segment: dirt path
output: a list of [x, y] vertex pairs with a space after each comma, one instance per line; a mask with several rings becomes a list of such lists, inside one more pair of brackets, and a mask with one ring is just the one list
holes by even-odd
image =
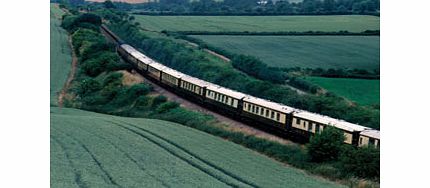
[[69, 43], [72, 53], [71, 71], [70, 72], [66, 82], [61, 91], [58, 98], [58, 105], [60, 108], [63, 107], [64, 98], [68, 89], [69, 89], [72, 81], [73, 81], [75, 73], [76, 73], [77, 65], [78, 61], [75, 53], [73, 49], [71, 38], [69, 35]]
[[170, 101], [174, 101], [180, 104], [180, 106], [186, 108], [190, 110], [196, 111], [210, 115], [214, 116], [217, 120], [223, 124], [225, 129], [243, 133], [247, 135], [253, 135], [257, 137], [262, 138], [273, 141], [283, 144], [294, 144], [289, 140], [285, 139], [265, 132], [230, 118], [207, 109], [201, 106], [187, 100], [163, 88], [134, 71], [130, 73], [134, 76], [139, 77], [144, 81], [142, 82], [148, 83], [153, 86], [155, 92], [162, 95], [166, 96]]

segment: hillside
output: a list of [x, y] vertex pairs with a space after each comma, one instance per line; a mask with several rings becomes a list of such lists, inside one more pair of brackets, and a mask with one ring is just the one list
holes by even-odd
[[96, 187], [112, 187], [116, 186], [131, 187], [234, 187], [333, 187], [340, 186], [330, 182], [310, 176], [299, 170], [285, 166], [266, 157], [227, 141], [181, 125], [164, 121], [151, 119], [125, 118], [100, 114], [73, 109], [51, 107], [51, 187], [79, 187], [83, 186]]
[[61, 17], [64, 13], [58, 6], [57, 4], [51, 4], [50, 11], [50, 74], [50, 105], [56, 105], [58, 98], [58, 94], [63, 87], [66, 81], [71, 68], [71, 64], [72, 58], [70, 46], [69, 46], [67, 33], [61, 26]]

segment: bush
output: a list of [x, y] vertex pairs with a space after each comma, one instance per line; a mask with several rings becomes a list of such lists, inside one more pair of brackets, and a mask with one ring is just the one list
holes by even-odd
[[156, 112], [159, 113], [163, 113], [175, 108], [179, 107], [179, 104], [178, 103], [169, 101], [170, 102], [167, 102], [163, 103], [156, 108]]
[[375, 178], [379, 179], [380, 173], [380, 153], [379, 149], [374, 149], [376, 148], [369, 146], [371, 147], [363, 147], [357, 148], [351, 147], [347, 147], [344, 149], [340, 158], [341, 164], [340, 166], [343, 172], [343, 173], [352, 175], [363, 178]]
[[79, 86], [78, 89], [78, 93], [79, 95], [84, 96], [94, 92], [98, 91], [102, 88], [100, 83], [94, 79], [90, 78], [88, 78], [81, 81]]
[[312, 137], [308, 145], [308, 151], [312, 161], [319, 162], [329, 161], [333, 161], [337, 159], [342, 149], [345, 137], [342, 131], [336, 128], [331, 126], [327, 126], [321, 133], [316, 135]]
[[236, 55], [232, 60], [232, 65], [236, 68], [250, 75], [260, 79], [270, 81], [274, 83], [283, 83], [285, 79], [283, 72], [278, 69], [272, 68], [269, 67], [258, 59], [254, 57], [245, 55]]
[[153, 99], [151, 105], [151, 107], [156, 107], [161, 104], [167, 102], [167, 98], [164, 96], [160, 95], [154, 98]]

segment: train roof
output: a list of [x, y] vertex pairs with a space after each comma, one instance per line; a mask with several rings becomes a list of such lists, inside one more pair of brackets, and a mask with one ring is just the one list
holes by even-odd
[[140, 56], [136, 58], [138, 59], [138, 60], [143, 63], [148, 65], [149, 64], [154, 63], [154, 61], [153, 61], [147, 57], [145, 56]]
[[184, 75], [181, 79], [184, 81], [197, 85], [201, 87], [206, 87], [210, 85], [212, 85], [212, 83], [206, 81], [184, 74]]
[[136, 50], [136, 49], [131, 46], [127, 44], [122, 44], [121, 47], [125, 50], [130, 53], [138, 50]]
[[167, 69], [165, 68], [169, 68], [159, 63], [155, 62], [154, 62], [149, 65], [149, 66], [161, 71], [162, 70]]
[[237, 99], [241, 99], [246, 96], [247, 96], [246, 94], [236, 91], [214, 84], [210, 84], [212, 85], [207, 86], [207, 89], [232, 97]]
[[346, 130], [351, 132], [358, 131], [362, 131], [369, 128], [363, 126], [347, 122], [343, 120], [341, 120], [318, 114], [309, 112], [307, 111], [299, 110], [294, 113], [294, 116], [304, 119], [305, 119], [320, 123], [327, 125], [331, 125], [343, 130]]
[[167, 66], [164, 70], [163, 68], [163, 72], [170, 75], [175, 77], [177, 78], [181, 78], [186, 75], [180, 72], [175, 70], [168, 67]]
[[380, 140], [380, 132], [379, 130], [369, 129], [367, 130], [365, 130], [360, 133], [360, 135], [366, 136], [372, 138], [374, 138]]
[[243, 100], [243, 101], [251, 103], [268, 108], [284, 113], [288, 114], [293, 112], [295, 109], [291, 107], [277, 103], [267, 100], [247, 95]]

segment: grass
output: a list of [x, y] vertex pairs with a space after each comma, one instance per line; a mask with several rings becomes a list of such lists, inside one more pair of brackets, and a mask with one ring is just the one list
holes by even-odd
[[240, 31], [261, 32], [298, 31], [332, 31], [347, 30], [351, 32], [361, 32], [365, 30], [379, 30], [379, 17], [372, 16], [356, 15], [326, 16], [156, 16], [134, 15], [139, 23], [146, 29], [158, 31], [164, 30], [175, 31]]
[[51, 107], [51, 187], [112, 187], [116, 186], [127, 187], [224, 187], [232, 186], [245, 187], [336, 187], [340, 185], [307, 175], [302, 171], [288, 167], [271, 159], [256, 153], [243, 147], [205, 133], [174, 123], [151, 119], [127, 118], [105, 115], [74, 109]]
[[257, 57], [270, 66], [277, 67], [292, 67], [315, 68], [321, 68], [325, 69], [332, 68], [351, 68], [366, 69], [372, 71], [375, 69], [379, 71], [379, 65], [380, 61], [379, 54], [379, 37], [375, 36], [234, 36], [194, 35], [195, 38], [201, 39], [207, 43], [234, 53], [251, 55]]
[[50, 105], [56, 105], [57, 103], [58, 94], [61, 90], [63, 86], [66, 81], [71, 68], [71, 62], [72, 60], [70, 47], [68, 43], [68, 36], [66, 31], [60, 27], [61, 21], [54, 15], [61, 15], [62, 10], [58, 8], [58, 6], [51, 4], [50, 31]]
[[327, 90], [356, 102], [359, 104], [366, 105], [378, 104], [379, 106], [380, 100], [380, 81], [378, 80], [353, 79], [347, 78], [334, 78], [312, 77], [307, 77], [306, 80], [321, 86]]

